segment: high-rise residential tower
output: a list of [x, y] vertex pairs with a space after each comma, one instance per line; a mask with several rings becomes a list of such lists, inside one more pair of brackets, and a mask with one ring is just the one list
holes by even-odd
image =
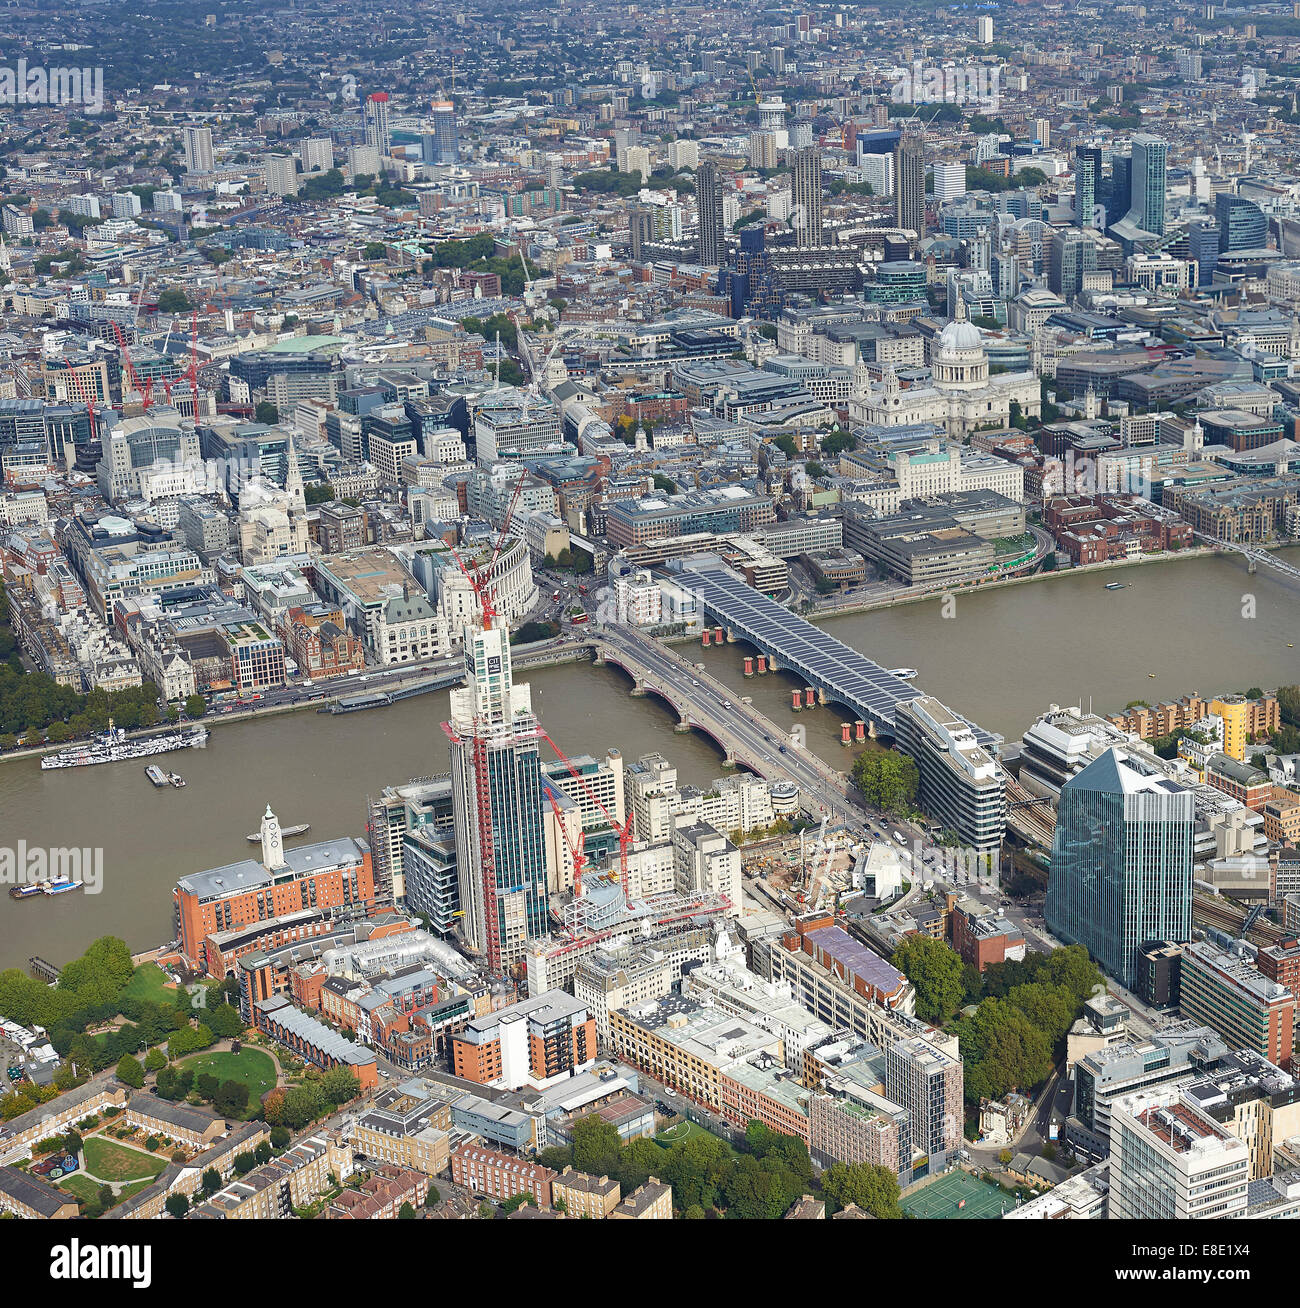
[[819, 147], [811, 146], [797, 152], [793, 174], [793, 205], [791, 219], [796, 235], [796, 244], [801, 247], [815, 247], [823, 244], [821, 159]]
[[211, 173], [214, 168], [213, 137], [211, 129], [207, 127], [194, 127], [188, 126], [183, 129], [183, 146], [186, 170], [195, 173]]
[[1113, 746], [1065, 783], [1061, 791], [1054, 836], [1045, 917], [1049, 929], [1066, 943], [1083, 943], [1104, 970], [1129, 988], [1136, 984], [1138, 947], [1150, 940], [1185, 942], [1191, 938], [1192, 866], [1194, 795], [1134, 754]]
[[1098, 147], [1079, 146], [1075, 152], [1075, 199], [1076, 225], [1080, 227], [1106, 226], [1098, 223], [1096, 208], [1101, 192], [1102, 162], [1102, 150]]
[[904, 133], [895, 150], [895, 178], [896, 224], [900, 228], [913, 231], [918, 240], [925, 234], [925, 190], [924, 143], [920, 135]]
[[547, 875], [537, 721], [533, 713], [529, 685], [513, 683], [508, 632], [504, 624], [485, 628], [475, 623], [465, 630], [466, 685], [450, 692], [450, 721], [443, 726], [451, 740], [452, 794], [463, 937], [469, 946], [483, 954], [489, 966], [502, 969], [522, 960], [528, 942], [547, 931]]
[[451, 165], [459, 162], [459, 141], [458, 122], [454, 102], [439, 100], [431, 102], [431, 111], [429, 120], [432, 130], [422, 136], [422, 162], [440, 165]]
[[722, 188], [717, 164], [706, 160], [698, 166], [695, 182], [699, 222], [698, 233], [699, 259], [702, 265], [712, 267], [721, 266], [724, 253], [724, 229], [722, 209]]
[[381, 158], [391, 155], [391, 133], [389, 123], [389, 98], [387, 92], [376, 92], [367, 97], [364, 108], [365, 143], [377, 151]]

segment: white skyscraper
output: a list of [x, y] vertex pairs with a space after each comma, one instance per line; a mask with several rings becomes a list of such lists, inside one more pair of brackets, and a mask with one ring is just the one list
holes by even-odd
[[265, 181], [267, 189], [270, 193], [283, 196], [297, 195], [299, 187], [296, 162], [291, 155], [272, 154], [265, 157], [264, 162]]
[[964, 195], [967, 191], [965, 165], [959, 162], [955, 163], [936, 163], [933, 167], [933, 193], [937, 203], [943, 203]]
[[375, 92], [367, 98], [364, 109], [365, 136], [366, 144], [377, 151], [382, 158], [391, 154], [391, 134], [389, 124], [389, 98], [386, 92]]
[[183, 146], [186, 170], [195, 173], [212, 173], [214, 166], [213, 139], [211, 129], [207, 127], [192, 127], [188, 126], [183, 129]]
[[305, 139], [301, 144], [300, 151], [303, 173], [309, 173], [315, 171], [329, 171], [334, 165], [333, 145], [329, 137]]

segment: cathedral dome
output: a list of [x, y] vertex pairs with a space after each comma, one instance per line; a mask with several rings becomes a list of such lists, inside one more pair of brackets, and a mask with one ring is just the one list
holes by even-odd
[[957, 352], [979, 351], [983, 348], [980, 330], [972, 323], [963, 317], [950, 323], [941, 331], [939, 341], [940, 351], [946, 354]]

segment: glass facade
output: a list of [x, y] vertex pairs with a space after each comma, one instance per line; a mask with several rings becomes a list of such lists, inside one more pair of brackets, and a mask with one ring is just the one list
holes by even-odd
[[1267, 244], [1268, 230], [1268, 221], [1266, 216], [1256, 204], [1241, 197], [1222, 193], [1214, 197], [1217, 225], [1221, 233], [1221, 251], [1252, 250], [1264, 248]]
[[1068, 943], [1083, 943], [1104, 970], [1129, 988], [1136, 983], [1138, 947], [1155, 938], [1182, 942], [1191, 938], [1193, 794], [1112, 748], [1076, 775], [1062, 789], [1054, 838], [1046, 911], [1048, 929]]

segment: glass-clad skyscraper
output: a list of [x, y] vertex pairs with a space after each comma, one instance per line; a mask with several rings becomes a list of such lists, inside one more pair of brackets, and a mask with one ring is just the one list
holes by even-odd
[[1188, 941], [1191, 933], [1192, 867], [1194, 804], [1193, 794], [1136, 756], [1112, 747], [1074, 776], [1062, 787], [1053, 844], [1046, 912], [1047, 927], [1065, 943], [1082, 943], [1106, 972], [1127, 987], [1135, 985], [1138, 947], [1151, 940]]
[[1128, 215], [1141, 230], [1163, 236], [1166, 228], [1165, 209], [1167, 143], [1159, 138], [1144, 133], [1133, 136], [1130, 184], [1130, 206]]
[[1242, 197], [1221, 192], [1215, 198], [1215, 209], [1217, 224], [1221, 234], [1221, 252], [1262, 249], [1266, 246], [1268, 234], [1268, 219], [1258, 205]]
[[451, 739], [452, 793], [463, 934], [467, 945], [483, 954], [491, 967], [507, 967], [523, 958], [527, 943], [547, 931], [547, 876], [537, 722], [532, 711], [529, 685], [513, 683], [508, 632], [504, 624], [485, 630], [476, 624], [465, 629], [466, 685], [451, 692], [448, 732]]

